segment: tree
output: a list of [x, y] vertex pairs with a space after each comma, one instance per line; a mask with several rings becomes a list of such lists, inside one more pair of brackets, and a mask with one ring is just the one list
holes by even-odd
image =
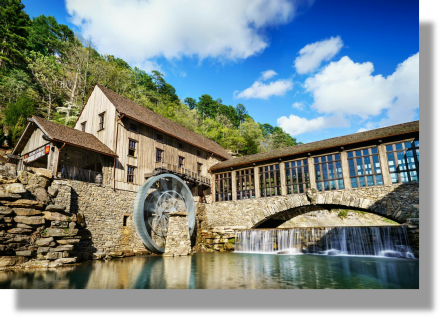
[[241, 126], [241, 134], [245, 140], [245, 144], [243, 148], [239, 152], [243, 155], [247, 155], [254, 154], [259, 152], [259, 143], [262, 138], [262, 132], [258, 123], [254, 122], [253, 118], [246, 118]]
[[203, 121], [208, 117], [209, 118], [214, 119], [217, 113], [218, 108], [218, 104], [210, 95], [206, 94], [205, 94], [200, 97], [199, 96], [199, 101], [197, 104], [197, 111], [202, 115]]
[[31, 22], [28, 15], [23, 10], [25, 6], [21, 2], [20, 0], [0, 0], [0, 69], [4, 67], [7, 64], [18, 64], [22, 62], [24, 55], [23, 53], [27, 43], [28, 27]]
[[4, 111], [4, 124], [9, 127], [9, 131], [8, 136], [14, 145], [15, 141], [16, 142], [23, 131], [27, 123], [27, 118], [34, 114], [35, 114], [35, 103], [30, 97], [24, 94], [14, 103], [8, 104]]
[[190, 97], [188, 97], [184, 99], [184, 103], [188, 106], [190, 110], [195, 109], [196, 109], [197, 104], [196, 100]]
[[244, 105], [242, 104], [237, 104], [236, 107], [236, 111], [239, 123], [239, 129], [241, 132], [241, 125], [244, 121], [245, 119], [245, 115], [249, 114], [248, 113]]

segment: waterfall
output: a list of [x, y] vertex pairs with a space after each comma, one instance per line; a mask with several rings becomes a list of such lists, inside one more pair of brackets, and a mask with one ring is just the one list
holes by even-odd
[[405, 227], [401, 226], [382, 226], [380, 227], [338, 227], [316, 228], [272, 229], [257, 229], [236, 231], [235, 238], [235, 252], [256, 253], [293, 254], [313, 254], [336, 255], [369, 256], [410, 258], [415, 258], [408, 243], [407, 232]]

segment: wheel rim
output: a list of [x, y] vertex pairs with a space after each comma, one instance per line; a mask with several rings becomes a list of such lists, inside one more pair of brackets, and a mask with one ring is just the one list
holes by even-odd
[[185, 209], [188, 214], [188, 221], [190, 237], [193, 232], [195, 224], [195, 211], [193, 197], [190, 190], [183, 180], [177, 176], [172, 174], [161, 174], [161, 175], [150, 177], [140, 188], [135, 199], [134, 208], [134, 219], [135, 227], [139, 236], [148, 249], [155, 253], [164, 253], [165, 242], [168, 232], [168, 221], [170, 213], [181, 211]]

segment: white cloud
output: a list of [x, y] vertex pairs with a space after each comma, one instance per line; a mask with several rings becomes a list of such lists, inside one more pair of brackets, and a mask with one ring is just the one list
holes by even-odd
[[154, 70], [158, 71], [165, 75], [164, 71], [162, 69], [162, 65], [158, 64], [156, 61], [146, 60], [147, 61], [136, 63], [134, 63], [134, 66], [147, 72], [148, 73], [150, 73]]
[[338, 53], [343, 46], [343, 42], [339, 36], [335, 37], [332, 37], [329, 39], [309, 44], [304, 47], [299, 51], [299, 55], [294, 62], [294, 66], [299, 74], [303, 74], [313, 72], [320, 66], [323, 61], [328, 61]]
[[261, 73], [261, 79], [264, 80], [264, 81], [269, 79], [275, 76], [275, 75], [279, 75], [273, 70], [268, 70]]
[[303, 102], [296, 102], [294, 103], [293, 103], [292, 107], [299, 110], [303, 110], [305, 106]]
[[164, 1], [160, 0], [141, 1], [137, 0], [65, 0], [67, 12], [71, 15], [71, 22], [81, 28], [83, 37], [97, 39], [99, 51], [117, 56], [131, 63], [140, 63], [152, 58], [163, 57], [170, 59], [186, 56], [200, 58], [217, 58], [229, 60], [243, 59], [261, 52], [270, 44], [265, 35], [266, 28], [289, 23], [299, 10], [310, 5], [312, 1], [302, 0], [218, 0], [214, 1], [198, 0], [191, 1], [173, 0]]
[[187, 76], [186, 72], [182, 71], [181, 71], [179, 75], [182, 77], [186, 77]]
[[372, 116], [380, 115], [383, 111], [387, 111], [387, 118], [381, 121], [380, 126], [388, 125], [413, 120], [419, 107], [419, 52], [399, 65], [394, 73], [386, 78], [381, 75], [372, 75], [374, 68], [372, 62], [356, 63], [346, 56], [337, 62], [332, 62], [316, 75], [307, 79], [304, 85], [307, 91], [312, 93], [314, 100], [312, 106], [318, 113], [357, 116], [364, 120]]
[[277, 119], [277, 125], [290, 134], [296, 136], [305, 133], [314, 131], [318, 131], [326, 128], [347, 126], [349, 124], [345, 118], [337, 116], [333, 116], [329, 117], [323, 116], [311, 119], [309, 119], [291, 114], [289, 117], [283, 116]]
[[254, 82], [251, 87], [248, 88], [239, 93], [235, 92], [236, 98], [241, 98], [248, 99], [252, 98], [261, 99], [267, 99], [272, 96], [283, 96], [287, 91], [292, 90], [293, 86], [293, 82], [289, 79], [284, 80], [279, 80], [266, 84], [260, 81]]

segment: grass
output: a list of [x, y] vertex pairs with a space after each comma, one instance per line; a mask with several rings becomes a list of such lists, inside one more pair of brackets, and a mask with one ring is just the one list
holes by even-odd
[[389, 219], [384, 218], [380, 221], [391, 224], [398, 225], [399, 223]]
[[339, 212], [338, 215], [340, 217], [347, 218], [347, 210], [343, 210]]

